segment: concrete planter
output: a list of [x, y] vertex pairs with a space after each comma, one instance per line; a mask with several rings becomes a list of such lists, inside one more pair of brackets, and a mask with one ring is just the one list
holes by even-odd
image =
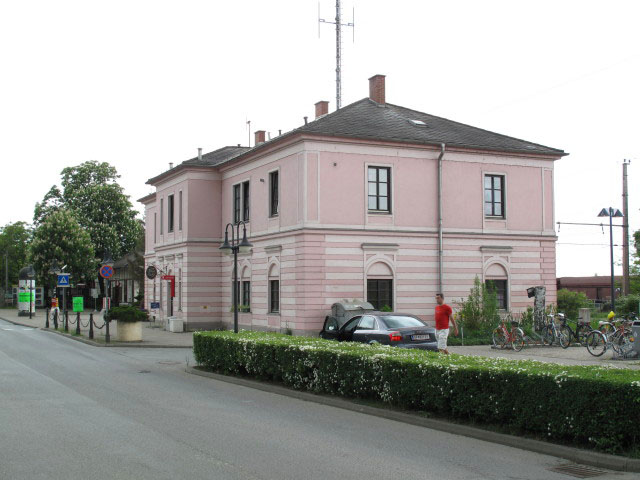
[[117, 341], [126, 342], [138, 342], [142, 341], [142, 322], [133, 322], [121, 321], [117, 320]]

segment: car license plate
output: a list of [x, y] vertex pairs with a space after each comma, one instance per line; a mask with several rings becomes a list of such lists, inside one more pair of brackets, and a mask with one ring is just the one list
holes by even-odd
[[430, 339], [430, 335], [426, 334], [428, 335], [412, 335], [411, 338], [413, 340], [426, 340]]

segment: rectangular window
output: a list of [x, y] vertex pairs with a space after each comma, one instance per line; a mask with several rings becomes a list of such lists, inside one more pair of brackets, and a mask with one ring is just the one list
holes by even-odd
[[278, 180], [278, 171], [274, 171], [269, 174], [270, 195], [269, 198], [270, 205], [269, 214], [270, 217], [277, 216], [278, 214], [279, 203], [278, 202], [278, 187], [279, 189]]
[[368, 167], [368, 210], [372, 211], [391, 212], [391, 199], [390, 192], [391, 178], [390, 180], [391, 170], [389, 167]]
[[367, 301], [371, 303], [376, 310], [381, 310], [386, 307], [387, 308], [393, 310], [393, 279], [367, 279]]
[[174, 231], [174, 196], [173, 194], [168, 196], [168, 202], [167, 206], [168, 214], [168, 233], [170, 233]]
[[154, 213], [154, 243], [157, 243], [157, 213]]
[[243, 213], [242, 217], [243, 221], [249, 221], [250, 205], [250, 188], [249, 181], [247, 181], [242, 183], [242, 197]]
[[269, 313], [279, 313], [279, 280], [269, 280]]
[[162, 198], [160, 201], [160, 235], [163, 235], [163, 228], [164, 210], [164, 203]]
[[183, 215], [183, 193], [181, 190], [179, 193], [179, 200], [178, 227], [181, 232], [183, 228], [183, 221], [182, 223]]
[[486, 288], [490, 291], [495, 292], [497, 298], [498, 308], [504, 310], [508, 310], [508, 299], [507, 280], [489, 280], [485, 281]]
[[495, 217], [504, 218], [505, 214], [504, 203], [504, 181], [505, 177], [502, 175], [484, 175], [484, 212], [486, 217]]
[[182, 312], [182, 271], [180, 268], [179, 272], [178, 289], [178, 310]]
[[241, 206], [240, 204], [241, 200], [240, 184], [238, 184], [233, 186], [233, 222], [236, 223], [240, 222]]
[[242, 300], [241, 304], [246, 307], [246, 311], [250, 311], [251, 299], [250, 285], [250, 281], [242, 281]]

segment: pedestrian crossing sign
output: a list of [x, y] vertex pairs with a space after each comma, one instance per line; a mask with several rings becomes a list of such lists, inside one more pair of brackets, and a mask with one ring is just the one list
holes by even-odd
[[59, 274], [57, 277], [57, 286], [60, 287], [68, 287], [70, 286], [69, 277], [70, 279], [70, 274]]

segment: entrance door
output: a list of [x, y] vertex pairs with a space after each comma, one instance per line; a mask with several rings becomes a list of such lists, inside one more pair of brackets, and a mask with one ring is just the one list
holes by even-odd
[[167, 306], [168, 316], [173, 316], [173, 301], [171, 285], [172, 285], [171, 281], [167, 281]]

